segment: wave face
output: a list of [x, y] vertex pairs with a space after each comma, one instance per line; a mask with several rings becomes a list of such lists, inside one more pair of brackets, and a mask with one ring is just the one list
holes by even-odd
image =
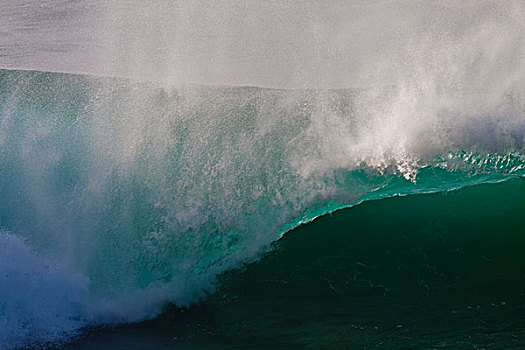
[[[152, 83], [74, 75], [0, 70], [0, 223], [2, 246], [0, 253], [1, 284], [0, 291], [0, 342], [4, 348], [64, 341], [82, 327], [143, 320], [157, 316], [168, 301], [182, 307], [196, 301], [212, 288], [217, 275], [256, 258], [289, 230], [324, 214], [368, 200], [418, 193], [443, 192], [475, 184], [498, 182], [524, 176], [525, 106], [521, 92], [512, 86], [495, 92], [473, 90], [435, 91], [427, 86], [391, 86], [374, 89], [306, 90], [190, 86], [171, 88]], [[17, 293], [20, 286], [27, 286], [27, 293]]]
[[[498, 349], [521, 349], [525, 344], [525, 329], [523, 321], [525, 302], [525, 263], [523, 257], [525, 242], [523, 223], [525, 179], [514, 179], [505, 183], [474, 186], [446, 193], [417, 195], [373, 201], [323, 217], [288, 234], [276, 244], [275, 249], [255, 263], [220, 276], [221, 288], [189, 316], [173, 309], [167, 311], [160, 321], [122, 332], [121, 339], [127, 334], [143, 334], [153, 327], [177, 324], [176, 320], [183, 317], [182, 325], [164, 331], [158, 343], [144, 349], [162, 348], [160, 341], [183, 348], [187, 343], [195, 344], [211, 342], [210, 348], [245, 348], [400, 349], [464, 349], [475, 348]], [[107, 334], [92, 340], [102, 348], [110, 348]], [[174, 334], [184, 334], [181, 341], [172, 340]], [[183, 329], [187, 322], [191, 327]]]

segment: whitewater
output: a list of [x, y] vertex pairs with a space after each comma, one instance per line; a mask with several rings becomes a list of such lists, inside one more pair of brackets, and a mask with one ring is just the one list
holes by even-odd
[[399, 196], [444, 193], [477, 185], [521, 181], [525, 174], [525, 5], [519, 1], [496, 2], [474, 1], [421, 4], [414, 1], [250, 3], [235, 1], [193, 3], [155, 1], [149, 6], [126, 2], [8, 1], [0, 5], [0, 187], [0, 349], [61, 346], [95, 327], [118, 325], [154, 319], [163, 313], [169, 304], [185, 308], [207, 299], [218, 288], [217, 277], [263, 258], [286, 233], [321, 216], [366, 202]]

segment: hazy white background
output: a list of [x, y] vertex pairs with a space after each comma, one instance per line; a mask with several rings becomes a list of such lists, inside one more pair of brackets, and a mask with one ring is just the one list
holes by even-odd
[[3, 0], [0, 4], [0, 67], [31, 69], [125, 76], [164, 81], [171, 84], [192, 83], [286, 87], [360, 87], [381, 82], [390, 83], [390, 78], [425, 73], [439, 80], [457, 80], [452, 84], [464, 84], [465, 79], [473, 88], [486, 88], [504, 71], [506, 75], [504, 84], [509, 84], [509, 73], [523, 76], [525, 36], [525, 2], [509, 0], [500, 1], [472, 0], [453, 1], [313, 0], [253, 0], [153, 1]]

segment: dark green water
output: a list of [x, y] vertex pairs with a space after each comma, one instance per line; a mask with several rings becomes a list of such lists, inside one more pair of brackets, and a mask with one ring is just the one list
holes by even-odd
[[65, 349], [399, 349], [523, 349], [525, 343], [525, 180], [517, 178], [503, 183], [478, 185], [451, 192], [408, 196], [366, 202], [356, 207], [339, 211], [293, 230], [276, 243], [273, 251], [263, 256], [259, 261], [221, 275], [215, 291], [187, 310], [171, 306], [155, 321], [113, 329], [93, 330], [91, 334]]

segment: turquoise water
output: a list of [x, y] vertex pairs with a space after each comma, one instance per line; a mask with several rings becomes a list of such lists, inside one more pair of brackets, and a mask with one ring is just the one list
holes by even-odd
[[250, 87], [193, 86], [171, 87], [150, 82], [52, 73], [2, 70], [0, 74], [0, 269], [0, 348], [60, 346], [73, 340], [77, 347], [91, 346], [93, 341], [110, 348], [139, 333], [141, 346], [265, 347], [448, 348], [476, 346], [504, 348], [523, 346], [523, 231], [522, 227], [525, 123], [523, 97], [516, 91], [482, 92], [475, 90], [428, 96], [425, 90], [391, 86], [374, 89], [319, 90], [285, 90]]

